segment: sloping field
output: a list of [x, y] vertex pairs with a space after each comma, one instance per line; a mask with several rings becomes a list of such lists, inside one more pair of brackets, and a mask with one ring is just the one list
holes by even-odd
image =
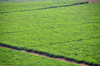
[[48, 8], [53, 8], [59, 6], [57, 7], [62, 7], [60, 6], [64, 7], [65, 5], [65, 8], [67, 4], [68, 5], [70, 6], [75, 4], [76, 3], [86, 3], [88, 2], [80, 1], [47, 1], [43, 2], [34, 2], [20, 3], [16, 3], [4, 4], [0, 4], [0, 13], [2, 14], [3, 13], [16, 12], [28, 11], [39, 10], [45, 9]]
[[[79, 5], [73, 5], [77, 2], [76, 1], [72, 2], [73, 1], [69, 1], [63, 2], [62, 0], [62, 5], [60, 1], [55, 1], [54, 5], [53, 2], [43, 2], [39, 3], [39, 2], [34, 2], [33, 4], [35, 3], [35, 7], [34, 4], [32, 7], [32, 3], [25, 3], [13, 4], [15, 3], [9, 4], [0, 4], [0, 15], [3, 15], [1, 16], [0, 17], [0, 31], [1, 29], [0, 36], [0, 41], [1, 45], [2, 45], [14, 48], [29, 50], [30, 49], [34, 52], [42, 53], [43, 52], [48, 53], [48, 54], [56, 57], [61, 56], [65, 57], [67, 59], [71, 60], [75, 60], [76, 62], [85, 63], [95, 66], [100, 64], [100, 40], [100, 7], [99, 9], [100, 4], [96, 3], [83, 4]], [[43, 6], [42, 7], [38, 5], [42, 5], [43, 3]], [[60, 6], [56, 8], [55, 6]], [[63, 5], [67, 5], [66, 7]], [[18, 7], [21, 6], [23, 7]], [[9, 7], [8, 9], [6, 8]], [[78, 3], [80, 3], [79, 1]], [[47, 4], [44, 4], [45, 3]]]
[[76, 65], [74, 64], [68, 63], [61, 61], [47, 58], [43, 57], [41, 57], [29, 54], [20, 52], [18, 51], [13, 50], [4, 48], [0, 48], [0, 65], [5, 66], [52, 66], [50, 65], [55, 66], [78, 66], [80, 65]]

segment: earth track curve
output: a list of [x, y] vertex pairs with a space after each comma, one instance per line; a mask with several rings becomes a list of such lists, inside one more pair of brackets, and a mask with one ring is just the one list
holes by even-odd
[[46, 55], [44, 55], [37, 53], [32, 52], [28, 52], [25, 50], [19, 50], [7, 47], [0, 45], [0, 48], [5, 48], [14, 50], [27, 53], [38, 56], [40, 56], [53, 59], [58, 60], [60, 60], [64, 62], [72, 63], [77, 65], [86, 66], [91, 66], [93, 65], [88, 65], [84, 63], [78, 63], [74, 61], [67, 60], [63, 58], [58, 58], [50, 57]]

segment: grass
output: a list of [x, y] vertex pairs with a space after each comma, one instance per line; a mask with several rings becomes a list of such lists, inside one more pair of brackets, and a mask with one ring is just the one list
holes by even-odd
[[[22, 12], [20, 7], [19, 9], [13, 8], [8, 10], [8, 13], [2, 13], [0, 17], [0, 31], [1, 29], [0, 36], [0, 43], [3, 43], [14, 46], [24, 47], [24, 48], [36, 50], [51, 53], [49, 54], [60, 55], [66, 57], [73, 58], [77, 60], [88, 62], [90, 62], [94, 64], [100, 64], [100, 51], [99, 53], [100, 47], [100, 26], [100, 7], [99, 9], [100, 4], [96, 3], [89, 3], [91, 4], [86, 4], [73, 6], [63, 7], [54, 8], [46, 9], [35, 10], [31, 10], [27, 11], [26, 9], [32, 9], [28, 7], [21, 7], [25, 10]], [[1, 10], [1, 12], [5, 12], [7, 9], [6, 10], [7, 5], [9, 5], [9, 6], [13, 4], [1, 4], [0, 7], [3, 6], [4, 6]], [[19, 5], [23, 5], [28, 3], [19, 3]], [[18, 12], [12, 12], [10, 11], [15, 11], [14, 10]], [[76, 2], [72, 2], [71, 0], [71, 4]], [[50, 7], [53, 4], [49, 5]], [[30, 4], [29, 6], [32, 4], [30, 2]], [[68, 2], [64, 3], [67, 4]], [[38, 2], [37, 6], [39, 4]], [[17, 6], [16, 3], [15, 5]], [[47, 5], [48, 7], [48, 4], [46, 4]], [[55, 5], [54, 3], [53, 5]], [[56, 5], [58, 5], [57, 3]], [[70, 5], [69, 3], [68, 5]], [[43, 7], [45, 7], [44, 5]], [[32, 8], [33, 9], [33, 6]], [[4, 8], [6, 9], [3, 9]]]
[[26, 53], [22, 52], [9, 49], [4, 48], [0, 48], [0, 65], [5, 66], [67, 66], [65, 65], [70, 66], [78, 66], [80, 65], [76, 65], [74, 64], [68, 63], [61, 61], [47, 58], [33, 55]]

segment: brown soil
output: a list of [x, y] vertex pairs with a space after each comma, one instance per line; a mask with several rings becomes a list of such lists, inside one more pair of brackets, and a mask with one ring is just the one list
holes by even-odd
[[100, 0], [77, 0], [80, 1], [88, 1], [90, 3], [100, 3]]
[[[61, 61], [68, 62], [68, 63], [73, 63], [73, 64], [81, 65], [81, 66], [90, 66], [90, 65], [84, 64], [84, 63], [78, 63], [74, 61], [70, 61], [62, 58], [54, 58], [54, 57], [50, 57], [45, 55], [41, 55], [42, 54], [34, 53], [34, 52], [28, 52], [24, 50], [17, 50], [18, 49], [8, 48], [8, 47], [0, 46], [0, 48], [8, 48], [8, 49], [16, 50], [21, 52], [25, 52], [33, 55], [36, 55], [36, 56], [42, 56], [42, 57], [51, 58], [56, 60], [61, 60]], [[92, 65], [91, 66], [92, 66]]]

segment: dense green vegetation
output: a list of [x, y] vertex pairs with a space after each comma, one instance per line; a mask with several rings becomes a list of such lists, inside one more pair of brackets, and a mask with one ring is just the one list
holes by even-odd
[[[0, 13], [1, 17], [0, 15], [0, 31], [1, 29], [0, 36], [0, 43], [4, 43], [11, 46], [22, 47], [25, 49], [31, 49], [40, 51], [47, 52], [51, 54], [63, 56], [68, 58], [72, 58], [76, 60], [74, 61], [80, 62], [78, 61], [84, 62], [90, 64], [100, 64], [100, 40], [100, 7], [99, 9], [100, 4], [95, 3], [91, 3], [89, 4], [85, 4], [73, 6], [63, 7], [53, 8], [47, 9], [33, 10], [29, 10], [27, 11], [28, 8], [31, 9], [35, 6], [31, 7], [23, 7], [18, 9], [15, 8], [9, 5], [13, 5], [11, 4], [0, 4], [0, 11], [3, 12], [8, 11], [8, 13]], [[22, 6], [27, 3], [21, 3], [17, 6], [21, 5]], [[50, 6], [53, 4], [55, 7], [55, 3], [54, 5], [52, 2], [51, 5], [47, 4], [45, 5]], [[7, 11], [7, 7], [8, 5], [9, 9]], [[72, 2], [71, 0], [71, 4], [76, 2]], [[23, 9], [25, 11], [19, 11]], [[27, 5], [30, 6], [31, 4], [31, 3]], [[69, 4], [65, 2], [66, 5]], [[41, 7], [45, 7], [44, 5]], [[17, 7], [16, 3], [15, 6]], [[38, 2], [37, 6], [39, 4]], [[60, 5], [58, 4], [56, 4], [56, 5]], [[15, 10], [17, 12], [14, 12]], [[12, 10], [13, 12], [11, 12]], [[38, 9], [38, 6], [37, 7]]]
[[[8, 12], [6, 13], [11, 12], [18, 12], [25, 11], [36, 10], [43, 9], [47, 7], [53, 7], [58, 6], [69, 5], [77, 3], [82, 3], [79, 1], [59, 1], [61, 2], [57, 1], [46, 1], [44, 2], [32, 2], [22, 3], [18, 3], [4, 4], [0, 4], [0, 13]], [[83, 2], [84, 2], [84, 1], [83, 0]]]
[[78, 65], [73, 64], [69, 63], [68, 63], [58, 60], [51, 59], [43, 57], [37, 56], [22, 52], [9, 49], [1, 48], [0, 49], [0, 65], [3, 66], [80, 66]]

